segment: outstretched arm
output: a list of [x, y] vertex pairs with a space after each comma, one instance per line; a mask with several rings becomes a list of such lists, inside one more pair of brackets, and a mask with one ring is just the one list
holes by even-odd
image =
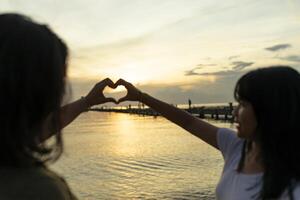
[[[62, 129], [72, 122], [73, 121], [83, 112], [88, 110], [88, 108], [94, 105], [100, 104], [108, 102], [112, 102], [116, 103], [115, 99], [111, 98], [107, 98], [103, 95], [103, 91], [106, 86], [113, 87], [114, 87], [114, 83], [109, 79], [108, 78], [103, 80], [96, 84], [88, 94], [87, 96], [80, 99], [64, 106], [60, 109], [60, 125]], [[51, 113], [46, 120], [44, 124], [44, 130], [40, 140], [43, 141], [47, 139], [53, 135], [54, 133], [51, 129], [51, 121], [53, 116]]]
[[217, 133], [218, 127], [217, 127], [198, 118], [185, 111], [184, 111], [166, 103], [155, 98], [147, 94], [140, 91], [136, 88], [130, 83], [122, 79], [117, 81], [116, 86], [123, 85], [128, 91], [127, 96], [122, 98], [117, 102], [128, 101], [126, 100], [133, 101], [139, 101], [143, 103], [152, 108], [158, 112], [163, 116], [172, 122], [178, 125], [192, 134], [201, 139], [212, 146], [218, 149], [217, 142]]

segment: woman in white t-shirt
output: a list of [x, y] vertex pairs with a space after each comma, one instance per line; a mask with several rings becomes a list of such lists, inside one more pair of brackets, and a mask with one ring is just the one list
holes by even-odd
[[290, 67], [286, 66], [275, 66], [271, 67], [261, 68], [247, 73], [239, 79], [236, 85], [234, 93], [235, 98], [239, 104], [234, 112], [235, 118], [237, 125], [237, 133], [229, 129], [219, 128], [200, 119], [186, 112], [150, 96], [140, 91], [131, 84], [121, 78], [114, 86], [122, 85], [126, 87], [128, 91], [128, 95], [118, 101], [140, 101], [159, 112], [163, 116], [221, 151], [225, 162], [223, 171], [216, 192], [217, 199], [223, 200], [278, 199], [284, 200], [291, 199], [300, 199], [300, 189], [299, 185], [300, 175], [300, 155], [298, 137], [298, 125], [300, 125], [300, 76], [298, 72]]

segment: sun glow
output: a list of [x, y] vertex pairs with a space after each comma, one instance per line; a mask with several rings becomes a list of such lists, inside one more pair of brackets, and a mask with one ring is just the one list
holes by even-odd
[[109, 87], [106, 87], [103, 92], [106, 93], [113, 93], [126, 92], [127, 91], [125, 87], [123, 86], [118, 86], [118, 87], [114, 89]]
[[152, 78], [153, 78], [153, 74], [154, 72], [146, 66], [138, 64], [132, 63], [131, 64], [127, 64], [113, 69], [110, 73], [115, 81], [121, 78], [133, 84], [137, 84], [144, 83], [148, 81]]

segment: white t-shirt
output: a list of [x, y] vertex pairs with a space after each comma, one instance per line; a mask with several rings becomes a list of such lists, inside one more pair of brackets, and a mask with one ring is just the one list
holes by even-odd
[[[257, 199], [257, 193], [258, 195], [262, 185], [262, 179], [263, 173], [253, 174], [249, 174], [239, 173], [237, 170], [238, 165], [241, 155], [242, 148], [244, 140], [239, 138], [234, 131], [230, 129], [221, 128], [218, 130], [217, 137], [218, 147], [222, 154], [225, 162], [221, 178], [217, 186], [216, 191], [216, 195], [218, 200], [252, 200]], [[295, 200], [300, 200], [300, 184], [295, 187], [293, 192]], [[288, 192], [285, 191], [280, 199], [281, 200], [289, 200]]]

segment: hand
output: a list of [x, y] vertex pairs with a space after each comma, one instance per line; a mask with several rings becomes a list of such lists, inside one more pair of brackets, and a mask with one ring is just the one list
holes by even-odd
[[108, 86], [112, 88], [116, 88], [114, 83], [113, 83], [111, 79], [107, 78], [97, 83], [93, 88], [88, 94], [85, 98], [87, 106], [90, 107], [94, 105], [110, 102], [118, 103], [117, 102], [114, 98], [108, 98], [104, 96], [103, 91], [106, 86]]
[[139, 90], [134, 86], [130, 83], [122, 79], [120, 79], [115, 83], [115, 87], [121, 86], [120, 85], [125, 87], [127, 90], [127, 94], [126, 96], [121, 98], [122, 99], [119, 99], [117, 103], [120, 103], [124, 101], [139, 101], [141, 100], [142, 92]]

